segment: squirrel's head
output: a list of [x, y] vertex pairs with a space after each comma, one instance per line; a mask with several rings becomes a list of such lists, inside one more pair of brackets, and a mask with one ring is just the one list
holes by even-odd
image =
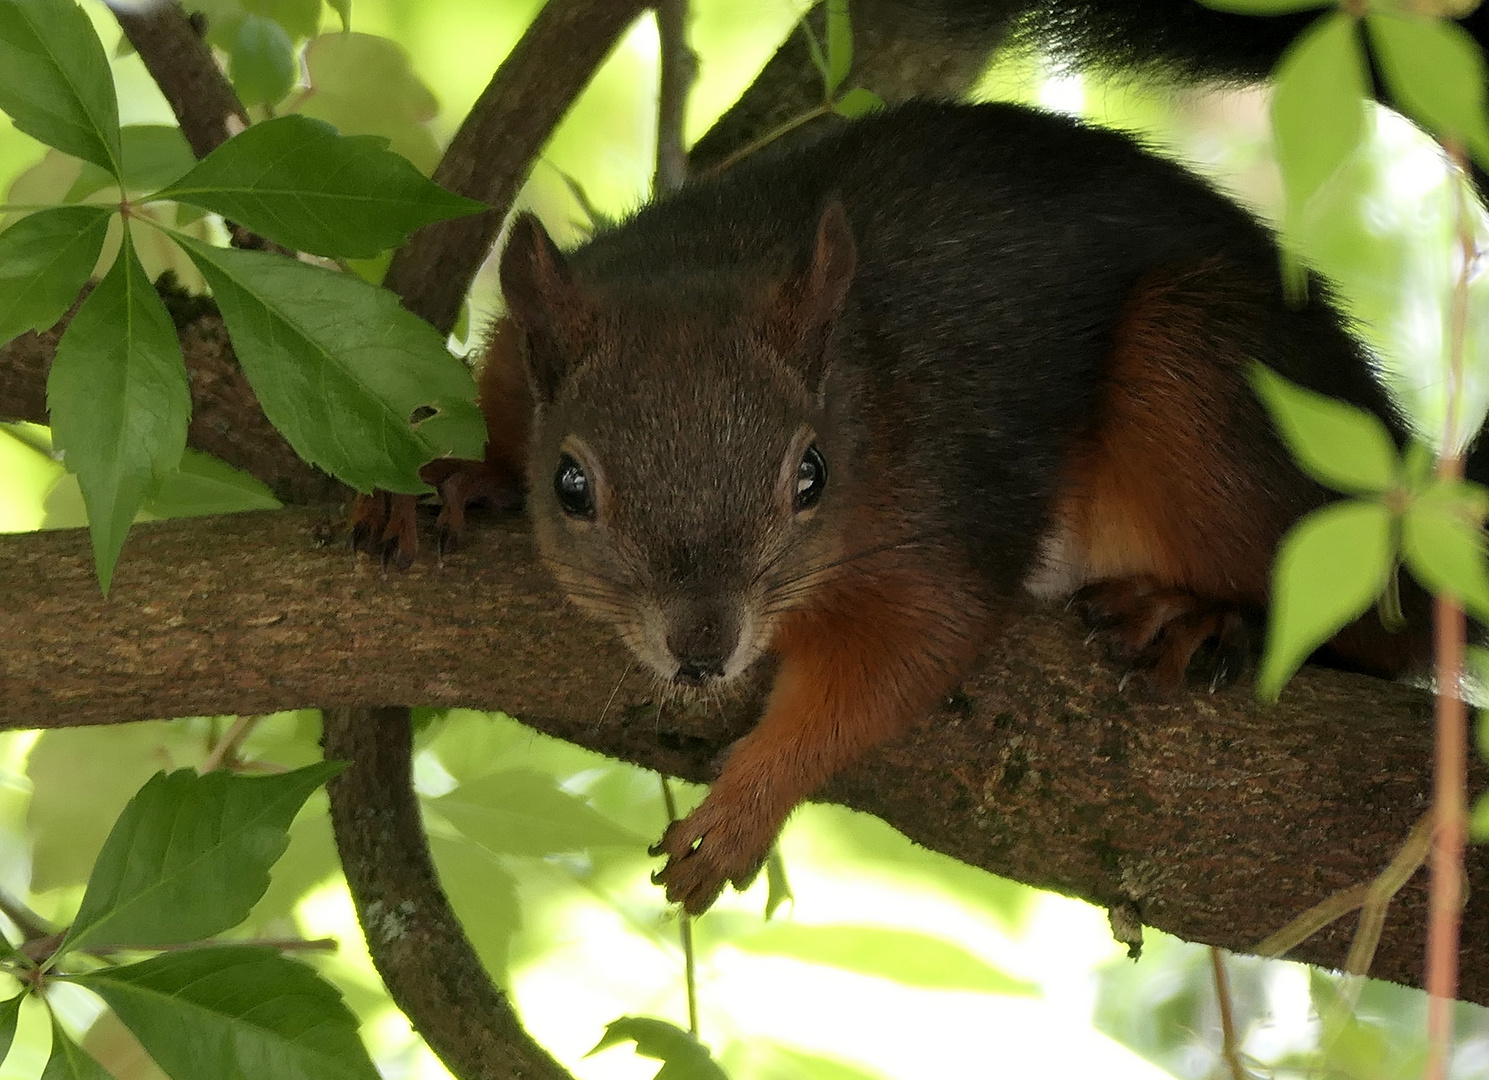
[[853, 276], [857, 249], [842, 209], [835, 202], [824, 212], [804, 263], [776, 273], [744, 270], [670, 274], [662, 282], [613, 273], [592, 278], [572, 269], [533, 215], [522, 215], [514, 222], [500, 268], [509, 313], [523, 331], [537, 411], [529, 461], [529, 506], [541, 552], [571, 600], [613, 623], [636, 656], [671, 684], [699, 687], [736, 677], [769, 647], [780, 616], [800, 605], [841, 555], [843, 522], [838, 507], [853, 448], [842, 443], [829, 390], [831, 335]]

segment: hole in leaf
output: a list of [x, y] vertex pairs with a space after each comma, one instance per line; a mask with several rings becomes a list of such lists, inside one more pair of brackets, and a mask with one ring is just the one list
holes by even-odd
[[439, 410], [433, 406], [427, 405], [420, 405], [413, 410], [410, 416], [410, 426], [416, 426], [425, 421], [438, 414]]

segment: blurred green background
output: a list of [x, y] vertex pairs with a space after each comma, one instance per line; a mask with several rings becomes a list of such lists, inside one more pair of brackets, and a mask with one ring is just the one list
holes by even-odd
[[[836, 808], [810, 807], [793, 817], [780, 846], [794, 899], [765, 921], [766, 883], [725, 899], [697, 925], [702, 1035], [732, 1077], [915, 1078], [962, 1076], [1152, 1078], [1221, 1076], [1219, 1024], [1207, 950], [1150, 933], [1138, 964], [1112, 941], [1103, 911], [985, 875], [914, 847], [880, 822]], [[666, 823], [658, 777], [546, 739], [505, 718], [455, 711], [424, 716], [416, 772], [444, 882], [484, 960], [514, 993], [528, 1027], [581, 1078], [652, 1077], [658, 1065], [619, 1046], [585, 1058], [611, 1019], [640, 1014], [687, 1022], [677, 922], [649, 880], [645, 848]], [[1445, 300], [1453, 279], [1453, 200], [1442, 156], [1405, 121], [1377, 110], [1373, 136], [1314, 205], [1300, 239], [1310, 258], [1335, 279], [1405, 407], [1429, 432], [1441, 423]], [[275, 108], [312, 112], [351, 132], [380, 132], [425, 170], [539, 6], [538, 0], [363, 0], [352, 9], [350, 37], [331, 8], [285, 2], [279, 16], [306, 45], [301, 82]], [[66, 921], [108, 828], [128, 797], [157, 768], [200, 764], [231, 718], [197, 718], [106, 729], [0, 734], [0, 885], [46, 916]], [[1202, 171], [1263, 216], [1274, 217], [1280, 194], [1261, 91], [1174, 94], [1056, 70], [1026, 55], [999, 64], [983, 81], [982, 96], [1026, 101], [1131, 129]], [[1324, 1031], [1318, 1015], [1338, 994], [1337, 980], [1297, 965], [1230, 960], [1246, 1054], [1260, 1075], [1391, 1080], [1418, 1075], [1422, 1051], [1422, 994], [1370, 983], [1350, 1020]], [[600, 212], [617, 216], [646, 198], [652, 168], [657, 40], [647, 18], [629, 33], [547, 148], [520, 200], [541, 214], [561, 243], [581, 237], [586, 220], [573, 186]], [[385, 1076], [446, 1076], [383, 993], [366, 957], [336, 865], [321, 795], [302, 814], [271, 889], [242, 934], [338, 938], [340, 950], [319, 963], [346, 991]], [[691, 39], [702, 60], [687, 125], [695, 138], [736, 98], [800, 15], [792, 0], [695, 0]], [[12, 424], [0, 432], [0, 531], [82, 525], [81, 501], [40, 428]], [[154, 517], [274, 505], [260, 484], [198, 454], [148, 509]], [[14, 203], [56, 199], [79, 179], [76, 167], [0, 121], [0, 186]], [[255, 721], [243, 754], [266, 769], [317, 758], [318, 717], [305, 711]], [[136, 57], [117, 52], [114, 64], [125, 124], [172, 124], [171, 113]], [[1455, 1078], [1489, 1077], [1489, 1013], [1460, 1007]], [[50, 1039], [30, 1006], [0, 1080], [39, 1075]], [[1483, 275], [1478, 275], [1470, 334], [1470, 409], [1482, 416], [1488, 330]], [[154, 1076], [107, 1021], [87, 1036], [122, 1078]], [[499, 303], [488, 267], [472, 298], [474, 337]], [[80, 992], [58, 1004], [78, 1031], [95, 1019], [99, 1007]], [[238, 0], [202, 4], [222, 34], [245, 21]], [[111, 50], [120, 36], [106, 7], [84, 4]], [[234, 77], [255, 77], [248, 51]], [[152, 271], [171, 264], [160, 246]]]

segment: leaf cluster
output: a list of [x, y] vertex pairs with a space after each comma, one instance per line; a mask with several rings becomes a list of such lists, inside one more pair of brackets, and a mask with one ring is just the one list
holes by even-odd
[[[360, 490], [428, 491], [417, 471], [436, 456], [479, 457], [484, 435], [472, 378], [427, 325], [402, 309], [395, 297], [349, 273], [260, 252], [223, 249], [170, 229], [148, 211], [153, 204], [174, 203], [219, 215], [271, 243], [328, 260], [366, 259], [399, 245], [424, 224], [478, 211], [482, 205], [439, 189], [376, 136], [342, 136], [322, 121], [291, 114], [253, 125], [184, 172], [135, 194], [141, 171], [129, 168], [108, 61], [90, 22], [72, 0], [0, 0], [0, 105], [23, 131], [100, 171], [102, 184], [73, 187], [84, 195], [112, 192], [111, 204], [33, 208], [0, 235], [0, 341], [56, 323], [96, 271], [115, 217], [169, 234], [211, 286], [243, 369], [269, 418], [301, 456]], [[82, 301], [58, 347], [47, 390], [55, 442], [80, 484], [88, 510], [100, 580], [106, 591], [130, 524], [144, 504], [181, 465], [190, 413], [188, 381], [174, 326], [140, 262], [134, 228], [125, 228], [111, 266]]]
[[[0, 966], [20, 981], [21, 992], [0, 1004], [0, 1057], [14, 1040], [22, 1000], [33, 995], [49, 1006], [52, 987], [75, 984], [96, 994], [173, 1080], [321, 1078], [372, 1080], [378, 1075], [358, 1037], [356, 1021], [335, 989], [310, 967], [269, 947], [207, 940], [240, 924], [269, 886], [269, 869], [286, 848], [291, 823], [312, 792], [341, 770], [337, 763], [320, 763], [277, 775], [251, 778], [220, 771], [199, 775], [190, 770], [157, 773], [131, 800], [109, 834], [94, 865], [75, 919], [63, 933], [17, 942], [0, 939]], [[54, 1013], [52, 1051], [43, 1075], [47, 1080], [103, 1078], [109, 1074], [70, 1036]], [[155, 954], [120, 964], [120, 954]]]

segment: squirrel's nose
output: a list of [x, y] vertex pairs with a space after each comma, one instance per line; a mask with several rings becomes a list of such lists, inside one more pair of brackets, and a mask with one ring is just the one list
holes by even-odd
[[724, 665], [721, 659], [688, 658], [681, 661], [674, 675], [674, 682], [686, 686], [699, 686], [710, 679], [723, 677]]

